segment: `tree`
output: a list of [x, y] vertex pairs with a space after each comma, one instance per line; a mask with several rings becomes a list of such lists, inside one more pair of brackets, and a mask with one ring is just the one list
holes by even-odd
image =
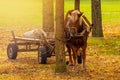
[[75, 0], [75, 6], [74, 4], [75, 8], [74, 6], [75, 10], [79, 10], [80, 8], [80, 0]]
[[101, 0], [93, 0], [91, 1], [92, 3], [92, 21], [93, 25], [92, 34], [93, 37], [103, 37], [102, 25], [102, 21], [101, 10]]
[[49, 0], [45, 1], [47, 0], [42, 0], [43, 2], [42, 6], [43, 4], [43, 26], [42, 26], [44, 31], [49, 32], [53, 32], [54, 30], [54, 13], [53, 4], [53, 0]]
[[55, 47], [56, 61], [56, 65], [55, 72], [57, 73], [61, 73], [66, 72], [66, 68], [65, 55], [65, 47], [64, 49], [65, 46], [63, 41], [64, 33], [64, 0], [56, 0], [56, 34]]

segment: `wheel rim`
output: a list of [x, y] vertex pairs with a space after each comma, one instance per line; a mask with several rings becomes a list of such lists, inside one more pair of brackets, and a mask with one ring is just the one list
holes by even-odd
[[41, 51], [39, 49], [39, 51], [38, 58], [39, 56], [38, 61], [40, 64], [41, 62]]
[[40, 59], [39, 57], [40, 61], [41, 59], [41, 51], [39, 54]]
[[13, 49], [11, 48], [9, 48], [8, 53], [9, 53], [9, 57], [11, 57], [13, 53]]

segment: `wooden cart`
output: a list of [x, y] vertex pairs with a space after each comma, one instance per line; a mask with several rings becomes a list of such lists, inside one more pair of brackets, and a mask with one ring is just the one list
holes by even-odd
[[12, 39], [11, 43], [8, 44], [7, 49], [7, 55], [9, 59], [16, 59], [18, 54], [18, 52], [27, 52], [34, 51], [38, 51], [38, 63], [46, 64], [47, 58], [47, 57], [51, 57], [52, 53], [54, 53], [54, 51], [55, 45], [54, 47], [55, 42], [54, 39], [47, 38], [46, 40], [46, 38], [42, 39], [34, 39], [21, 37], [15, 36], [14, 32], [12, 31], [11, 30], [12, 35]]

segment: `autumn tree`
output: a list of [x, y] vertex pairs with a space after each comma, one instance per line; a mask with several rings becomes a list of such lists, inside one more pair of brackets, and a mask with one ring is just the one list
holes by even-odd
[[94, 0], [90, 1], [92, 2], [92, 22], [94, 25], [93, 24], [92, 35], [94, 37], [103, 37], [102, 25], [102, 21], [101, 10], [101, 0]]
[[57, 73], [61, 73], [66, 72], [66, 68], [65, 57], [65, 47], [64, 49], [65, 46], [63, 41], [64, 33], [64, 0], [56, 0], [56, 34], [55, 47], [56, 61], [56, 65], [55, 72]]
[[42, 3], [43, 10], [42, 13], [43, 11], [43, 19], [42, 17], [43, 21], [42, 19], [43, 23], [43, 27], [42, 25], [44, 31], [49, 32], [53, 32], [54, 30], [54, 13], [53, 4], [53, 0], [42, 0], [43, 5]]

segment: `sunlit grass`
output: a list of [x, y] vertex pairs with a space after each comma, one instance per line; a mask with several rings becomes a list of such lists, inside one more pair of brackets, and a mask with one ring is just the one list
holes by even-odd
[[90, 46], [91, 45], [94, 45], [94, 48], [97, 48], [94, 50], [97, 50], [97, 53], [104, 54], [102, 55], [106, 54], [110, 54], [108, 55], [115, 54], [120, 55], [120, 42], [119, 38], [89, 38], [88, 42]]
[[[42, 21], [42, 0], [1, 0], [0, 3], [0, 24], [37, 24], [41, 25]], [[119, 23], [120, 19], [120, 8], [119, 10], [120, 4], [119, 6], [120, 2], [120, 1], [115, 0], [113, 1], [102, 0], [101, 3], [102, 1], [101, 5], [102, 9], [102, 18], [103, 24], [108, 24], [113, 23], [110, 25], [113, 25]], [[91, 19], [91, 2], [90, 0], [86, 0], [86, 1], [81, 0], [80, 9], [88, 18], [90, 21]], [[73, 9], [74, 9], [74, 1], [72, 0], [65, 0], [65, 14], [68, 10]]]
[[[120, 2], [120, 1], [116, 0], [112, 1], [103, 0], [101, 1], [102, 15], [102, 20], [103, 24], [109, 24], [113, 26], [120, 23], [120, 15], [119, 17], [120, 13], [120, 8], [119, 10], [120, 4], [119, 6]], [[90, 21], [91, 19], [91, 1], [89, 0], [83, 1], [85, 0], [81, 0], [80, 9], [83, 13], [84, 11], [84, 13], [87, 17]], [[73, 2], [75, 1], [70, 0], [72, 1], [67, 0], [65, 4], [65, 12], [66, 12], [70, 9], [74, 9], [74, 3]]]

